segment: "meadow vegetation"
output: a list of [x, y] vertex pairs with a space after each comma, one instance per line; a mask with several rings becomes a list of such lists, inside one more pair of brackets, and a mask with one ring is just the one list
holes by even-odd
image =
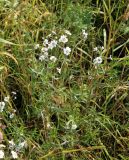
[[11, 160], [9, 159], [32, 160], [91, 160], [129, 160], [129, 65], [129, 0], [21, 0], [0, 0], [0, 159]]

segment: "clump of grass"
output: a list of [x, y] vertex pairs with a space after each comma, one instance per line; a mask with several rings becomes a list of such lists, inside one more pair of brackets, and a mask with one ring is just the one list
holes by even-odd
[[1, 19], [0, 26], [0, 94], [0, 158], [11, 159], [11, 158], [26, 159], [89, 159], [128, 159], [129, 155], [128, 120], [129, 113], [128, 96], [129, 92], [128, 75], [128, 1], [121, 1], [82, 1], [78, 2], [72, 1], [25, 1], [21, 2], [16, 0], [14, 1], [0, 1], [0, 15]]

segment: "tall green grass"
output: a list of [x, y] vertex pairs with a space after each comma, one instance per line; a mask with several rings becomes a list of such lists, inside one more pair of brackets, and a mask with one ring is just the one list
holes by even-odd
[[[129, 63], [128, 50], [128, 14], [128, 1], [122, 0], [115, 1], [109, 0], [96, 1], [90, 0], [86, 1], [82, 0], [78, 1], [71, 0], [49, 0], [45, 1], [39, 0], [27, 1], [20, 1], [16, 0], [12, 1], [0, 1], [0, 97], [0, 131], [0, 154], [4, 153], [4, 159], [12, 159], [11, 151], [17, 152], [18, 159], [24, 159], [29, 160], [34, 159], [39, 160], [43, 159], [62, 160], [68, 159], [77, 160], [115, 160], [120, 159], [124, 160], [129, 159], [129, 104], [128, 102], [129, 98], [128, 67]], [[56, 46], [48, 51], [48, 55], [43, 53], [43, 49], [46, 48], [43, 43], [46, 38], [50, 42], [54, 40], [58, 42]], [[59, 38], [64, 35], [68, 38], [68, 42], [59, 42]], [[71, 50], [68, 55], [65, 55], [64, 50], [68, 46]]]

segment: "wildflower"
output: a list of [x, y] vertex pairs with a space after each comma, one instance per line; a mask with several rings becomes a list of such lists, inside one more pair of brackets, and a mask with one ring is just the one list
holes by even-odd
[[14, 100], [18, 98], [16, 97], [15, 95]]
[[3, 110], [5, 106], [5, 102], [1, 101], [3, 102], [0, 102], [0, 112], [3, 112]]
[[7, 142], [9, 142], [9, 148], [11, 149], [15, 147], [15, 143], [14, 142], [12, 138], [12, 140]]
[[43, 43], [44, 46], [48, 45], [48, 39], [45, 39]]
[[103, 63], [102, 62], [102, 58], [100, 57], [96, 57], [93, 61], [93, 62], [95, 65]]
[[56, 68], [58, 73], [61, 74], [61, 68]]
[[51, 56], [50, 59], [51, 61], [56, 62], [57, 58], [55, 56]]
[[71, 32], [67, 30], [65, 30], [65, 32], [67, 35], [71, 35]]
[[78, 127], [77, 126], [74, 122], [74, 124], [72, 124], [71, 129], [74, 130]]
[[16, 112], [15, 108], [12, 112], [12, 114], [11, 112], [9, 117], [10, 119], [14, 118]]
[[96, 51], [94, 52], [98, 51], [98, 49], [96, 46], [94, 49], [93, 47], [93, 51]]
[[16, 113], [16, 111], [17, 110], [13, 109], [13, 112]]
[[12, 157], [13, 159], [17, 159], [18, 157], [17, 152], [13, 151], [11, 151]]
[[71, 51], [71, 48], [67, 47], [65, 48], [63, 48], [64, 53], [67, 57], [70, 53]]
[[39, 44], [36, 44], [34, 48], [37, 49], [39, 48]]
[[104, 46], [101, 46], [101, 50], [104, 50]]
[[82, 34], [84, 39], [87, 39], [88, 33], [84, 30], [82, 30]]
[[111, 60], [113, 60], [112, 55], [110, 55], [109, 58]]
[[65, 43], [68, 42], [68, 39], [66, 35], [62, 35], [59, 40], [59, 42]]
[[14, 91], [10, 92], [14, 95], [18, 94]]
[[48, 49], [52, 49], [56, 47], [57, 46], [57, 42], [58, 41], [55, 40], [51, 41], [48, 45]]
[[41, 52], [47, 52], [48, 50], [48, 48], [47, 47], [43, 47], [42, 49], [41, 47]]
[[14, 118], [15, 113], [14, 115], [14, 113], [11, 113], [9, 117], [10, 119]]
[[39, 59], [41, 62], [46, 59], [48, 58], [48, 52], [45, 52], [44, 54], [39, 57]]
[[8, 96], [4, 98], [5, 103], [6, 102], [9, 102], [9, 96]]
[[0, 144], [0, 148], [5, 148], [6, 146], [2, 144]]
[[39, 58], [39, 59], [41, 62], [46, 59], [44, 55], [41, 55]]
[[4, 151], [0, 150], [0, 159], [3, 159], [4, 157]]
[[66, 125], [66, 129], [69, 129], [74, 130], [78, 127], [77, 126], [73, 120], [71, 120], [67, 122]]

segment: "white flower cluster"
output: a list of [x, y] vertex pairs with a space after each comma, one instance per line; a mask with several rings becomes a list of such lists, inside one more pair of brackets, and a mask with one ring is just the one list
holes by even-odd
[[11, 97], [8, 96], [4, 98], [4, 101], [1, 101], [0, 104], [0, 112], [3, 112], [4, 109], [7, 102], [8, 103], [9, 102], [9, 98]]
[[[49, 59], [47, 58], [49, 58], [51, 62], [55, 63], [57, 61], [57, 57], [53, 56], [49, 56], [49, 51], [50, 51], [57, 47], [62, 49], [65, 56], [66, 54], [66, 56], [70, 55], [71, 51], [71, 48], [67, 46], [65, 48], [64, 45], [65, 44], [68, 42], [68, 36], [72, 36], [71, 35], [70, 31], [66, 30], [64, 32], [65, 34], [60, 36], [59, 39], [56, 35], [56, 37], [53, 38], [52, 36], [54, 35], [55, 36], [56, 34], [56, 32], [54, 31], [45, 38], [41, 38], [43, 39], [43, 43], [41, 47], [40, 46], [39, 44], [36, 44], [34, 48], [37, 50], [37, 49], [40, 50], [41, 48], [41, 53], [39, 57], [39, 59], [41, 62], [47, 60]], [[51, 37], [51, 41], [50, 39]]]
[[92, 49], [94, 50], [92, 51], [96, 52], [100, 52], [104, 50], [104, 46], [99, 46]]
[[52, 40], [48, 45], [48, 49], [52, 49], [51, 50], [57, 46], [57, 41], [56, 40]]
[[[4, 96], [4, 101], [1, 101], [0, 104], [0, 112], [3, 112], [5, 107], [8, 102], [9, 104], [10, 96], [6, 96], [5, 98]], [[11, 120], [14, 116], [16, 111], [15, 108], [13, 111], [8, 114], [10, 114], [9, 117]], [[14, 97], [14, 99], [18, 98], [16, 96], [16, 92], [12, 91], [12, 93]]]
[[11, 150], [14, 149], [12, 150], [16, 149], [14, 150], [19, 151], [25, 147], [26, 149], [27, 145], [27, 142], [25, 140], [21, 142], [20, 142], [17, 144], [14, 143], [13, 138], [10, 142], [9, 140], [9, 147]]
[[11, 151], [12, 157], [13, 159], [17, 159], [18, 157], [18, 151], [19, 153], [22, 149], [27, 147], [27, 141], [25, 141], [21, 142], [16, 145], [13, 140], [13, 138], [10, 142], [9, 140], [9, 148]]
[[42, 54], [39, 58], [39, 59], [41, 62], [46, 59], [48, 58], [48, 52], [44, 52], [44, 54]]
[[[11, 155], [11, 159], [18, 159], [18, 154], [21, 150], [22, 152], [22, 149], [27, 147], [27, 142], [25, 141], [22, 142], [17, 145], [15, 144], [13, 140], [12, 140], [10, 141], [9, 142], [9, 147]], [[5, 157], [4, 149], [0, 149], [0, 159], [6, 158]], [[6, 146], [2, 144], [1, 143], [0, 148], [5, 148]]]

